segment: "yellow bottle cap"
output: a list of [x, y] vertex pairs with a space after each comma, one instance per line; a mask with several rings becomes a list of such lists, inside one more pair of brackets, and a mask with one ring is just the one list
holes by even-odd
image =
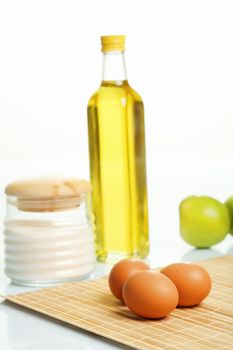
[[117, 51], [124, 51], [125, 49], [125, 36], [123, 35], [111, 35], [107, 36], [101, 36], [102, 52]]

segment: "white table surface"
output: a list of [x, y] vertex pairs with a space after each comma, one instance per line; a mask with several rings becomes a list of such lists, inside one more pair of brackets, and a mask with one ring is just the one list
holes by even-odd
[[[148, 260], [152, 267], [162, 266], [172, 262], [181, 261], [196, 261], [225, 254], [233, 254], [233, 237], [228, 235], [224, 241], [210, 249], [196, 250], [184, 242], [179, 235], [179, 223], [178, 206], [181, 200], [191, 194], [202, 194], [211, 195], [223, 201], [233, 193], [232, 182], [233, 172], [232, 163], [222, 162], [217, 173], [216, 168], [216, 162], [209, 163], [208, 172], [201, 174], [196, 174], [180, 176], [176, 176], [177, 172], [163, 174], [159, 174], [155, 181], [149, 176], [148, 182], [150, 207], [150, 236], [151, 252]], [[73, 349], [92, 350], [128, 349], [126, 347], [84, 331], [44, 317], [38, 314], [13, 305], [0, 299], [0, 350], [23, 350], [49, 350], [56, 349], [69, 350]], [[32, 289], [13, 285], [4, 273], [3, 252], [3, 238], [1, 234], [0, 243], [0, 293], [7, 294], [19, 293]], [[107, 273], [111, 267], [104, 264], [97, 264], [96, 269], [91, 278], [97, 278]], [[2, 220], [4, 216], [4, 196], [1, 192], [0, 208]], [[4, 177], [0, 182], [1, 189], [8, 181]]]

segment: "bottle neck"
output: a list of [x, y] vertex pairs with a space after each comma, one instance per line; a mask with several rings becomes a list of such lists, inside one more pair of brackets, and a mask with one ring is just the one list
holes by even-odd
[[127, 80], [126, 73], [126, 69], [124, 56], [124, 52], [113, 51], [111, 52], [104, 52], [103, 55], [103, 68], [102, 81], [105, 82], [114, 82], [125, 81]]

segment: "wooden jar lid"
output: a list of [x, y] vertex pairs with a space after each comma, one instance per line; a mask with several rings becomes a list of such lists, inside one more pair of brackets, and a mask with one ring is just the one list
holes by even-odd
[[34, 178], [30, 179], [26, 179], [13, 182], [8, 185], [5, 189], [6, 196], [16, 197], [12, 199], [7, 200], [20, 210], [27, 211], [50, 211], [63, 210], [79, 206], [82, 201], [86, 198], [86, 194], [91, 191], [91, 184], [87, 181], [74, 178]]

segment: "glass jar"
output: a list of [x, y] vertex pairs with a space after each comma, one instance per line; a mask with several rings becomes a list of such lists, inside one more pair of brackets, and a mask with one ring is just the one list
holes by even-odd
[[91, 185], [87, 181], [60, 179], [39, 179], [16, 182], [8, 185], [5, 191], [7, 195], [7, 215], [4, 222], [5, 248], [5, 271], [7, 276], [11, 278], [12, 282], [23, 285], [41, 286], [86, 278], [93, 271], [95, 264], [95, 255], [93, 226], [87, 204], [88, 195], [91, 190]]

